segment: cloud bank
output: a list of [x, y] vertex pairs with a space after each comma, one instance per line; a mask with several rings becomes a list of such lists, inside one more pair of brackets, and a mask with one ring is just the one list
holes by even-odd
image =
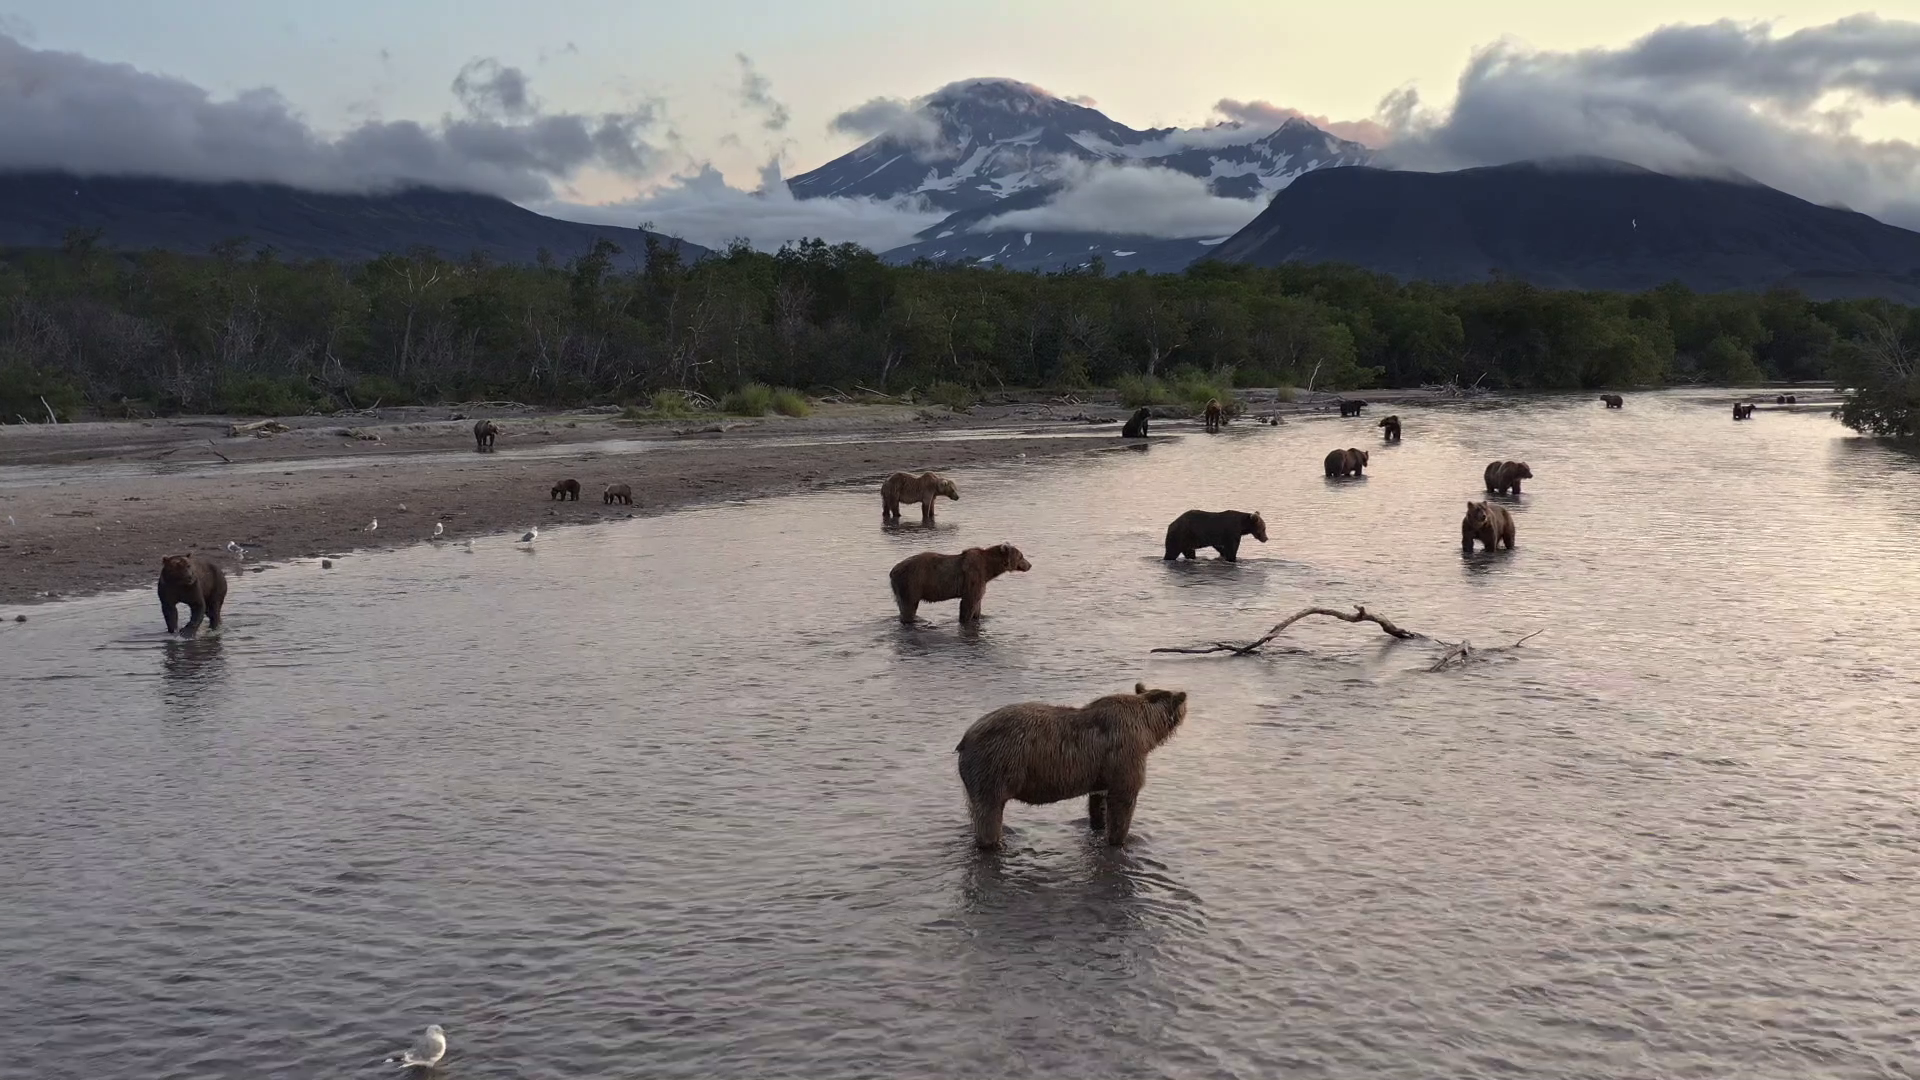
[[1377, 120], [1337, 121], [1318, 115], [1310, 115], [1289, 107], [1279, 106], [1265, 100], [1240, 101], [1223, 97], [1214, 105], [1214, 111], [1228, 120], [1250, 127], [1276, 130], [1289, 120], [1303, 120], [1333, 135], [1376, 149], [1386, 144], [1392, 136], [1388, 128]]
[[1426, 109], [1412, 90], [1388, 95], [1381, 116], [1394, 135], [1382, 161], [1401, 168], [1439, 170], [1575, 154], [1614, 157], [1667, 173], [1739, 173], [1815, 202], [1844, 205], [1910, 228], [1920, 228], [1920, 146], [1901, 140], [1870, 140], [1855, 132], [1863, 105], [1920, 105], [1920, 24], [1861, 15], [1780, 36], [1770, 23], [1723, 22], [1663, 28], [1621, 48], [1547, 53], [1505, 41], [1478, 52], [1459, 80], [1456, 99], [1446, 111]]
[[278, 92], [258, 88], [221, 101], [193, 83], [71, 53], [31, 48], [12, 36], [0, 35], [0, 169], [56, 169], [95, 175], [148, 175], [178, 179], [271, 182], [324, 191], [360, 192], [426, 185], [490, 193], [517, 200], [550, 198], [555, 183], [588, 168], [635, 178], [655, 168], [658, 153], [645, 137], [657, 120], [657, 104], [643, 102], [621, 112], [594, 114], [546, 111], [532, 98], [524, 72], [491, 60], [478, 60], [461, 69], [450, 87], [463, 112], [429, 124], [407, 121], [369, 121], [335, 136], [314, 130]]
[[1172, 239], [1225, 236], [1236, 232], [1263, 209], [1266, 201], [1213, 196], [1204, 180], [1166, 168], [1099, 164], [1069, 176], [1067, 190], [1046, 205], [984, 218], [969, 231], [1032, 230], [1123, 233]]

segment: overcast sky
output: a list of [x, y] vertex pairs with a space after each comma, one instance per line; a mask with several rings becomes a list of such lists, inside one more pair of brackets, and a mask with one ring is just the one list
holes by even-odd
[[[1608, 0], [1599, 4], [1528, 0], [1345, 0], [1341, 3], [1226, 0], [1174, 5], [1161, 0], [846, 0], [836, 3], [729, 0], [381, 0], [269, 3], [258, 0], [0, 0], [0, 86], [0, 111], [23, 90], [19, 70], [76, 87], [65, 105], [105, 126], [125, 103], [86, 88], [139, 77], [124, 93], [242, 103], [277, 133], [254, 156], [292, 155], [308, 174], [348, 177], [395, 159], [430, 177], [484, 173], [493, 189], [526, 202], [617, 203], [653, 190], [755, 189], [770, 158], [790, 177], [851, 148], [858, 140], [830, 129], [835, 115], [877, 97], [913, 98], [962, 77], [1008, 76], [1091, 101], [1113, 118], [1135, 127], [1204, 124], [1222, 99], [1261, 100], [1341, 121], [1373, 118], [1388, 95], [1412, 86], [1430, 127], [1464, 89], [1480, 93], [1479, 114], [1508, 125], [1515, 100], [1597, 78], [1618, 95], [1613, 57], [1664, 25], [1766, 20], [1775, 39], [1868, 11], [1891, 23], [1920, 24], [1920, 1], [1828, 3], [1821, 0]], [[1833, 59], [1813, 97], [1789, 102], [1792, 109], [1844, 107], [1849, 139], [1893, 146], [1896, 157], [1920, 143], [1920, 83], [1858, 95], [1843, 71], [1862, 62], [1850, 54]], [[1438, 164], [1486, 151], [1485, 137], [1439, 132], [1417, 144]], [[1474, 56], [1494, 47], [1555, 62], [1473, 70]], [[120, 137], [142, 146], [167, 133], [167, 124], [129, 120]], [[27, 120], [52, 137], [67, 114], [43, 110]], [[1690, 87], [1704, 99], [1725, 80]], [[1562, 94], [1574, 115], [1586, 98]]]

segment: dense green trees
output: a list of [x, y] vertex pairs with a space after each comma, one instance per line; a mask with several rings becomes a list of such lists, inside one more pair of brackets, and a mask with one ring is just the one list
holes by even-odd
[[738, 245], [691, 265], [668, 247], [628, 253], [604, 241], [579, 257], [524, 268], [413, 250], [357, 265], [288, 261], [229, 242], [204, 257], [106, 251], [93, 235], [75, 233], [62, 250], [15, 252], [0, 258], [0, 411], [8, 419], [54, 411], [203, 410], [286, 413], [366, 404], [504, 397], [548, 403], [645, 401], [657, 389], [695, 389], [716, 397], [749, 383], [900, 391], [910, 387], [1111, 386], [1124, 377], [1206, 374], [1215, 381], [1337, 389], [1439, 382], [1536, 389], [1837, 378], [1863, 389], [1847, 419], [1872, 432], [1913, 436], [1920, 313], [1879, 301], [1813, 303], [1796, 293], [1700, 295], [1673, 284], [1639, 295], [1544, 290], [1508, 280], [1453, 287], [1404, 283], [1348, 267], [1202, 265], [1182, 275], [1107, 275], [1102, 267], [1045, 276], [974, 267], [890, 266], [860, 247], [808, 241], [769, 255]]

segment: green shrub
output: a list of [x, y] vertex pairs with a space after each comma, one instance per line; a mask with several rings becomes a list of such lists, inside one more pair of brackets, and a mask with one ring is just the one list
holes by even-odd
[[729, 393], [722, 399], [721, 410], [727, 413], [745, 416], [764, 416], [773, 406], [775, 391], [765, 384], [756, 382], [747, 384]]
[[1115, 383], [1122, 405], [1128, 408], [1135, 408], [1166, 403], [1169, 399], [1165, 386], [1156, 377], [1137, 375], [1123, 375]]
[[1193, 414], [1203, 412], [1209, 401], [1218, 401], [1228, 415], [1237, 415], [1240, 410], [1240, 400], [1232, 393], [1232, 371], [1224, 368], [1210, 376], [1190, 367], [1182, 371], [1172, 387], [1173, 400]]
[[352, 403], [357, 408], [372, 408], [376, 403], [386, 406], [415, 404], [416, 399], [412, 392], [395, 380], [385, 376], [371, 375], [361, 377], [355, 381], [351, 391]]
[[289, 377], [237, 376], [223, 379], [215, 386], [212, 402], [215, 412], [232, 415], [273, 416], [302, 415], [318, 411], [329, 404], [325, 395], [317, 391], [305, 380]]
[[49, 406], [60, 421], [72, 420], [82, 405], [85, 398], [78, 387], [51, 373], [43, 372], [22, 364], [0, 367], [0, 417], [9, 422], [20, 416], [37, 423], [48, 421], [47, 411]]
[[775, 391], [772, 398], [771, 407], [773, 411], [781, 415], [792, 417], [805, 417], [811, 414], [812, 406], [805, 396], [795, 390], [788, 388], [780, 388]]
[[1280, 402], [1292, 402], [1296, 400], [1298, 391], [1295, 387], [1288, 385], [1283, 385], [1276, 388], [1276, 400]]
[[1054, 371], [1052, 382], [1054, 388], [1064, 390], [1080, 390], [1092, 386], [1088, 359], [1084, 354], [1074, 351], [1066, 351], [1061, 354]]
[[928, 402], [945, 406], [955, 411], [964, 411], [972, 407], [977, 401], [977, 397], [971, 389], [959, 383], [944, 381], [937, 382], [927, 389], [924, 395]]

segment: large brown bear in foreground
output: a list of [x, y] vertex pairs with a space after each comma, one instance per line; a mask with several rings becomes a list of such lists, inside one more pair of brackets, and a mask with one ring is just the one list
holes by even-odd
[[478, 452], [488, 452], [493, 449], [494, 441], [498, 431], [497, 425], [492, 420], [484, 419], [476, 422], [474, 429]]
[[1104, 830], [1108, 845], [1120, 846], [1127, 838], [1149, 753], [1170, 738], [1186, 715], [1187, 693], [1136, 686], [1134, 693], [1105, 696], [1079, 708], [1028, 702], [1006, 706], [987, 714], [971, 726], [957, 745], [959, 774], [966, 792], [977, 846], [986, 850], [1000, 846], [1005, 804], [1010, 798], [1038, 806], [1087, 795], [1089, 827]]
[[890, 570], [890, 585], [899, 609], [900, 622], [910, 625], [914, 623], [918, 604], [924, 602], [961, 601], [960, 620], [962, 624], [977, 623], [981, 616], [981, 606], [987, 582], [1007, 572], [1024, 572], [1030, 570], [1030, 563], [1015, 546], [1004, 543], [990, 548], [972, 548], [956, 555], [923, 552], [903, 560]]
[[1514, 547], [1515, 529], [1513, 517], [1505, 507], [1489, 502], [1469, 502], [1462, 526], [1462, 552], [1469, 555], [1473, 553], [1475, 541], [1479, 541], [1488, 552], [1495, 551], [1497, 541], [1511, 551]]
[[931, 472], [923, 473], [918, 476], [904, 472], [895, 472], [883, 482], [881, 492], [883, 503], [883, 521], [899, 521], [903, 503], [920, 503], [922, 510], [922, 523], [931, 524], [935, 522], [935, 500], [942, 496], [958, 501], [957, 487], [950, 481]]
[[1363, 470], [1370, 460], [1369, 452], [1354, 448], [1330, 451], [1324, 463], [1326, 477], [1339, 477], [1364, 475]]
[[1526, 462], [1506, 461], [1495, 461], [1489, 463], [1484, 472], [1485, 487], [1488, 492], [1499, 494], [1509, 491], [1515, 496], [1521, 495], [1521, 480], [1534, 478]]
[[1196, 558], [1197, 548], [1213, 547], [1224, 561], [1237, 562], [1237, 550], [1242, 536], [1250, 535], [1263, 544], [1268, 541], [1263, 519], [1258, 512], [1223, 511], [1215, 512], [1189, 510], [1171, 522], [1166, 532], [1164, 561], [1175, 561], [1181, 554], [1191, 561]]
[[190, 635], [198, 631], [203, 617], [210, 627], [217, 630], [221, 624], [221, 614], [227, 592], [227, 584], [222, 568], [201, 556], [173, 555], [164, 558], [157, 585], [157, 590], [168, 632], [173, 633], [179, 630], [176, 605], [185, 604], [191, 614], [184, 633]]

